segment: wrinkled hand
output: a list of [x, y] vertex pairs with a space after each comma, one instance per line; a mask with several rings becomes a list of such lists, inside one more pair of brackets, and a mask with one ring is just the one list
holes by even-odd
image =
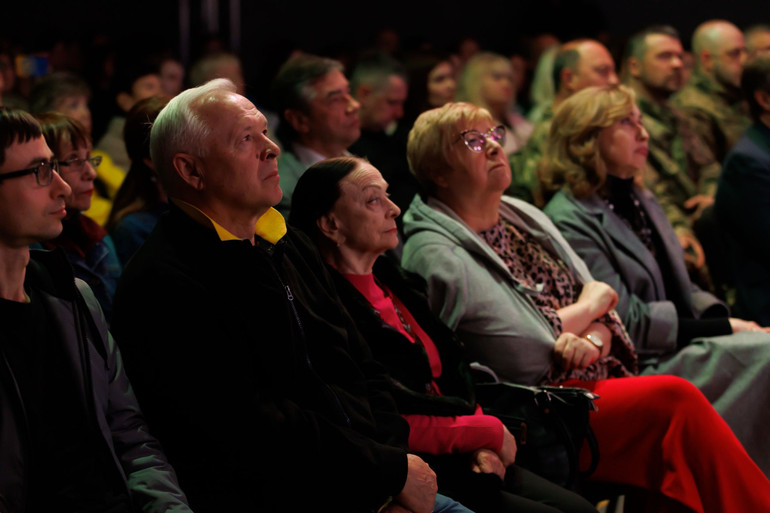
[[596, 346], [587, 340], [571, 333], [562, 333], [557, 339], [554, 346], [555, 357], [558, 364], [565, 370], [581, 369], [585, 368], [600, 358], [600, 351]]
[[504, 430], [502, 447], [498, 455], [503, 464], [506, 468], [515, 462], [517, 451], [517, 446], [515, 438], [505, 426], [503, 426]]
[[471, 470], [476, 473], [495, 474], [502, 480], [506, 479], [505, 478], [506, 467], [500, 458], [494, 451], [487, 449], [477, 449], [472, 455], [471, 466]]
[[583, 285], [581, 293], [578, 298], [578, 302], [587, 302], [589, 306], [592, 319], [596, 319], [610, 311], [617, 305], [618, 299], [618, 295], [613, 288], [604, 282], [596, 281], [592, 281]]
[[748, 331], [762, 331], [770, 333], [770, 327], [763, 327], [753, 321], [749, 321], [741, 319], [735, 318], [729, 318], [729, 320], [733, 333]]
[[684, 252], [685, 260], [688, 266], [692, 266], [697, 269], [700, 269], [705, 263], [705, 253], [700, 243], [694, 235], [687, 233], [677, 233], [680, 244]]
[[408, 472], [406, 482], [403, 489], [395, 498], [396, 503], [415, 513], [432, 513], [437, 491], [437, 485], [436, 476], [434, 472], [425, 461], [413, 454], [408, 454]]
[[714, 203], [714, 197], [708, 195], [698, 194], [686, 200], [683, 205], [686, 211], [691, 212], [691, 217], [695, 220], [699, 219], [704, 209], [710, 206]]

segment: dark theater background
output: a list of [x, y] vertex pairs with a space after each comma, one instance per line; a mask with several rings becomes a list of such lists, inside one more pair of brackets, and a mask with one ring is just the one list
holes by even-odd
[[300, 49], [341, 58], [372, 43], [380, 29], [389, 28], [398, 32], [402, 46], [423, 43], [451, 48], [463, 37], [472, 36], [489, 49], [507, 52], [521, 49], [529, 36], [545, 32], [551, 33], [563, 40], [583, 36], [598, 38], [614, 51], [620, 49], [625, 38], [635, 30], [651, 23], [666, 23], [677, 27], [686, 43], [697, 24], [711, 18], [725, 18], [742, 27], [758, 21], [770, 21], [770, 3], [766, 0], [507, 0], [454, 0], [322, 1], [260, 0], [108, 0], [39, 1], [3, 0], [0, 39], [28, 52], [48, 52], [57, 44], [70, 51], [68, 59], [81, 59], [72, 66], [86, 67], [111, 45], [122, 43], [139, 49], [144, 46], [169, 49], [188, 66], [213, 39], [242, 57], [249, 95], [258, 102], [273, 72], [291, 50]]

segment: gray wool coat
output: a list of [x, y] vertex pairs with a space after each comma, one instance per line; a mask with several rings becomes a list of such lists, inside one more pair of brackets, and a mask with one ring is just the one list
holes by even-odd
[[594, 278], [612, 286], [620, 296], [616, 307], [640, 355], [641, 374], [672, 374], [688, 379], [700, 389], [733, 430], [748, 452], [766, 475], [770, 476], [770, 431], [767, 427], [765, 412], [770, 405], [770, 334], [762, 332], [746, 332], [715, 337], [696, 338], [684, 348], [677, 350], [676, 339], [679, 317], [729, 317], [728, 307], [713, 295], [690, 282], [680, 244], [661, 207], [648, 189], [638, 189], [638, 196], [654, 229], [661, 238], [673, 270], [673, 283], [664, 284], [662, 272], [653, 256], [638, 238], [596, 194], [580, 200], [565, 191], [559, 191], [544, 209], [565, 238], [586, 264]]

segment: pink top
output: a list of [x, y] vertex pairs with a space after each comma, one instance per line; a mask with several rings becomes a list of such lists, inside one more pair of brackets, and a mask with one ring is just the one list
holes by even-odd
[[[484, 448], [498, 452], [502, 449], [503, 433], [503, 424], [498, 418], [484, 414], [480, 406], [477, 406], [475, 415], [454, 416], [404, 415], [410, 426], [409, 444], [410, 450], [432, 454], [465, 453]], [[365, 275], [344, 274], [344, 277], [366, 298], [379, 314], [383, 321], [392, 326], [414, 343], [421, 342], [426, 351], [434, 380], [432, 384], [432, 394], [441, 395], [435, 381], [441, 374], [442, 369], [439, 353], [433, 341], [422, 329], [405, 306], [384, 287], [376, 282], [372, 273]]]

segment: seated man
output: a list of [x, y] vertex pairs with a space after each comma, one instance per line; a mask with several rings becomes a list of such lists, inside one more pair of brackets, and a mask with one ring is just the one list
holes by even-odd
[[280, 150], [267, 136], [266, 118], [226, 79], [217, 79], [180, 93], [160, 112], [151, 131], [151, 157], [170, 200], [170, 208], [126, 267], [117, 290], [112, 325], [149, 422], [165, 448], [196, 511], [376, 511], [389, 500], [416, 513], [432, 511], [436, 492], [435, 474], [420, 458], [405, 451], [409, 427], [396, 411], [382, 369], [373, 362], [366, 345], [336, 293], [331, 277], [310, 241], [285, 225], [283, 217], [271, 207], [281, 200], [277, 160]]
[[61, 232], [65, 198], [71, 190], [63, 180], [36, 120], [23, 111], [0, 110], [0, 244], [0, 317], [4, 329], [0, 344], [0, 428], [0, 511], [19, 512], [45, 511], [142, 512], [191, 512], [157, 440], [150, 436], [123, 367], [119, 351], [110, 336], [96, 299], [87, 284], [75, 278], [63, 252], [30, 251], [29, 245], [53, 238]]
[[350, 154], [348, 148], [362, 135], [359, 112], [361, 105], [352, 95], [342, 62], [317, 55], [301, 53], [289, 57], [281, 66], [272, 82], [270, 95], [274, 110], [281, 118], [275, 135], [284, 149], [279, 164], [283, 196], [276, 208], [287, 218], [290, 212], [292, 193], [299, 178], [308, 167], [324, 159]]
[[770, 207], [770, 54], [750, 60], [742, 72], [742, 87], [750, 106], [754, 122], [727, 155], [717, 191], [714, 208], [716, 218], [720, 226], [736, 291], [736, 310], [746, 318], [764, 325], [770, 325], [770, 219], [767, 214]]

